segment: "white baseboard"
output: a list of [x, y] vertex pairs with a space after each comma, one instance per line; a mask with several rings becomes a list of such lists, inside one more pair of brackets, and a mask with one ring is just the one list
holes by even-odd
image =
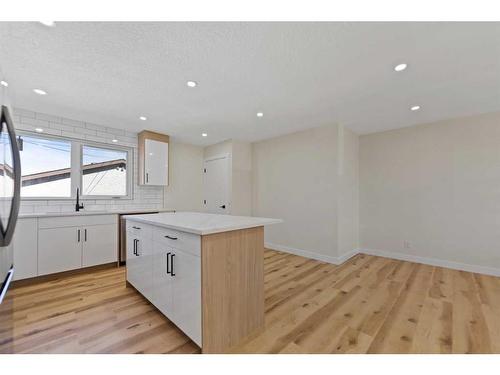
[[474, 265], [450, 261], [435, 258], [421, 257], [402, 253], [371, 249], [358, 249], [358, 252], [364, 254], [384, 257], [394, 259], [429, 265], [470, 272], [495, 276], [500, 276], [500, 268], [487, 267], [478, 265]]
[[266, 248], [277, 250], [311, 259], [322, 261], [336, 265], [340, 265], [352, 257], [360, 253], [370, 255], [411, 262], [429, 265], [470, 272], [488, 275], [500, 277], [500, 268], [482, 266], [444, 260], [436, 258], [421, 257], [402, 253], [371, 249], [362, 248], [358, 249], [354, 249], [350, 252], [338, 257], [334, 257], [300, 249], [272, 243], [265, 243]]
[[344, 254], [342, 254], [339, 258], [338, 256], [339, 262], [339, 264], [341, 264], [345, 262], [354, 256], [358, 254], [359, 254], [359, 249], [354, 249], [349, 252]]
[[350, 252], [343, 255], [339, 257], [334, 257], [313, 252], [281, 245], [267, 242], [265, 244], [266, 248], [280, 251], [300, 256], [307, 258], [329, 263], [336, 265], [340, 265], [350, 258], [358, 253], [358, 249], [355, 249]]

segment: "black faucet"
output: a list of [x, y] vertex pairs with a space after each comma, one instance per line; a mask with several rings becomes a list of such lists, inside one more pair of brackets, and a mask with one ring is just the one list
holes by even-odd
[[79, 188], [77, 188], [76, 197], [76, 202], [75, 209], [77, 213], [78, 211], [79, 213], [80, 209], [84, 209], [84, 205], [79, 203]]

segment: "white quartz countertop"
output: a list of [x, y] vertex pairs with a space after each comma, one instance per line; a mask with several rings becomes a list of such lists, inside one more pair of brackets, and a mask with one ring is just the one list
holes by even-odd
[[20, 214], [19, 219], [26, 218], [54, 217], [73, 216], [103, 215], [127, 215], [156, 213], [171, 212], [176, 212], [172, 209], [163, 208], [165, 209], [139, 209], [135, 210], [133, 209], [111, 210], [94, 211], [90, 210], [82, 210], [78, 212], [72, 211], [66, 212], [32, 213]]
[[281, 219], [253, 217], [225, 215], [191, 212], [172, 212], [170, 213], [162, 213], [147, 215], [136, 215], [128, 217], [126, 215], [126, 220], [138, 222], [196, 234], [200, 235], [204, 235], [229, 231], [257, 227], [273, 224], [282, 223]]

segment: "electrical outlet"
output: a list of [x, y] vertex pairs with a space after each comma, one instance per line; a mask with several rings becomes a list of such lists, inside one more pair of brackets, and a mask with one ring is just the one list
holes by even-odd
[[410, 249], [411, 247], [411, 243], [409, 241], [405, 240], [403, 246], [404, 244], [404, 248], [406, 249]]

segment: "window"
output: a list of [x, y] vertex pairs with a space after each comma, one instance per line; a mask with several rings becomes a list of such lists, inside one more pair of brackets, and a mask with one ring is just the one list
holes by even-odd
[[84, 145], [82, 148], [82, 156], [83, 160], [82, 167], [82, 195], [109, 196], [127, 196], [127, 152], [123, 151], [109, 149]]
[[20, 133], [19, 140], [21, 159], [22, 180], [21, 197], [27, 199], [60, 198], [58, 199], [73, 198], [76, 194], [76, 188], [80, 188], [81, 195], [92, 199], [129, 198], [131, 194], [131, 177], [130, 169], [131, 149], [127, 148], [96, 144], [88, 142], [38, 135]]
[[22, 136], [19, 141], [21, 162], [21, 197], [71, 197], [71, 142], [66, 140], [54, 139], [50, 139], [33, 136]]

